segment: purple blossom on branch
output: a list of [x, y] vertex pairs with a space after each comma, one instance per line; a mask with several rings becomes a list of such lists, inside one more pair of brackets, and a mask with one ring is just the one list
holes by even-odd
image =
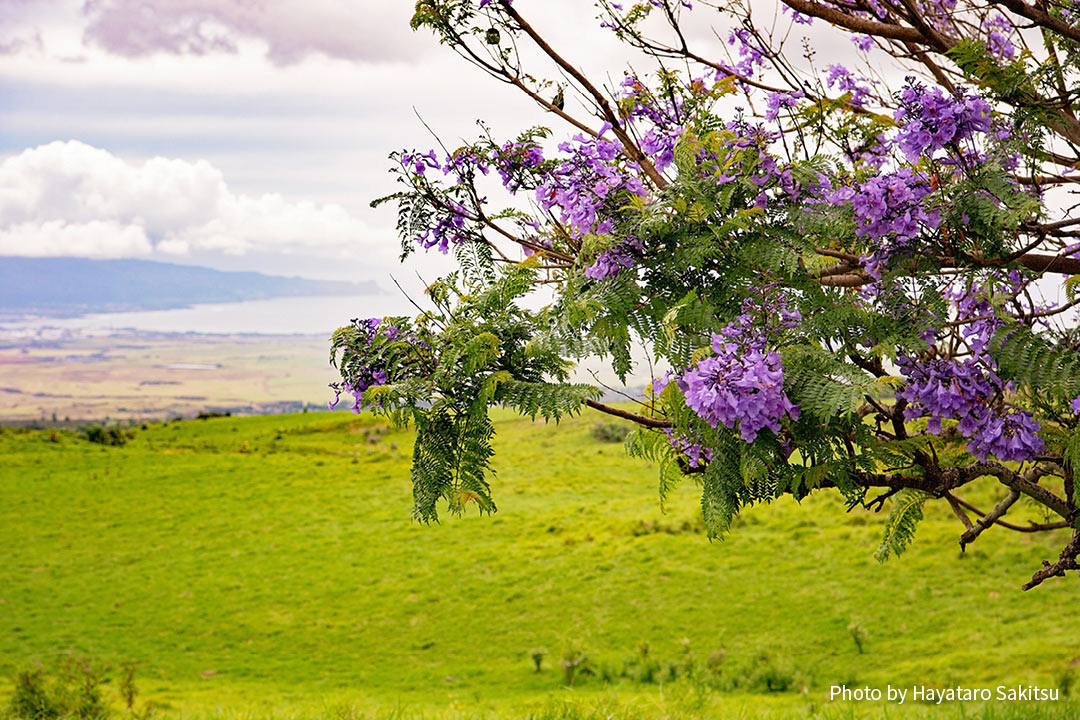
[[931, 191], [930, 183], [909, 168], [902, 168], [894, 173], [872, 177], [855, 186], [843, 186], [825, 193], [826, 202], [834, 206], [849, 206], [853, 210], [857, 235], [870, 241], [874, 250], [864, 259], [864, 268], [876, 279], [880, 279], [888, 260], [899, 251], [910, 250], [914, 239], [925, 229], [935, 229], [941, 222], [940, 211], [926, 208], [925, 200]]
[[585, 269], [585, 276], [591, 279], [600, 280], [616, 275], [624, 269], [634, 268], [644, 250], [636, 238], [631, 237], [600, 253], [592, 265]]
[[928, 430], [933, 434], [940, 434], [942, 419], [958, 420], [958, 432], [969, 440], [967, 448], [972, 455], [984, 461], [990, 454], [1004, 461], [1028, 461], [1046, 448], [1038, 433], [1042, 428], [1029, 412], [1012, 407], [999, 407], [1003, 393], [1012, 388], [983, 364], [972, 359], [919, 361], [909, 356], [901, 356], [897, 363], [908, 382], [897, 396], [909, 403], [904, 413], [907, 420], [928, 416]]
[[874, 41], [872, 37], [868, 35], [854, 35], [851, 39], [852, 43], [857, 47], [857, 49], [863, 52], [869, 52], [874, 46]]
[[994, 13], [986, 18], [982, 24], [982, 29], [987, 32], [986, 41], [987, 48], [992, 56], [1001, 61], [1009, 61], [1015, 57], [1016, 50], [1010, 38], [1016, 30], [1011, 22], [999, 13]]
[[628, 196], [645, 196], [647, 191], [633, 169], [628, 166], [618, 144], [600, 137], [595, 138], [577, 134], [573, 142], [563, 142], [558, 148], [571, 156], [561, 162], [536, 190], [537, 201], [546, 210], [555, 210], [572, 236], [581, 237], [590, 233], [603, 234], [610, 233], [614, 227], [614, 219], [625, 206]]
[[801, 91], [793, 92], [778, 92], [770, 93], [767, 98], [767, 110], [765, 116], [766, 121], [772, 121], [776, 120], [780, 113], [780, 108], [793, 108], [797, 106], [799, 100], [805, 97], [805, 93]]
[[784, 390], [783, 364], [779, 353], [768, 349], [769, 338], [782, 328], [795, 327], [802, 320], [798, 310], [789, 308], [771, 284], [766, 284], [757, 295], [743, 302], [741, 314], [718, 334], [713, 335], [712, 349], [716, 355], [703, 359], [676, 380], [688, 406], [713, 427], [724, 426], [734, 430], [737, 424], [741, 438], [748, 443], [753, 442], [762, 429], [767, 428], [778, 434], [781, 428], [780, 422], [783, 417], [799, 419], [799, 408], [791, 402]]
[[703, 467], [714, 458], [714, 454], [712, 450], [694, 441], [687, 436], [671, 429], [665, 429], [664, 432], [670, 445], [681, 455], [686, 457], [691, 468]]
[[947, 95], [938, 87], [928, 88], [916, 82], [909, 82], [898, 95], [900, 106], [894, 114], [895, 119], [902, 123], [896, 138], [897, 144], [910, 162], [915, 162], [921, 155], [932, 156], [936, 151], [949, 146], [958, 146], [978, 133], [989, 133], [992, 128], [992, 107], [977, 94], [969, 94], [961, 88], [955, 97]]
[[871, 90], [865, 83], [870, 82], [863, 78], [859, 77], [850, 72], [847, 68], [839, 64], [832, 64], [826, 68], [827, 75], [827, 83], [830, 88], [835, 87], [845, 93], [851, 93], [850, 101], [852, 105], [861, 107]]
[[[1006, 461], [1030, 460], [1045, 450], [1045, 444], [1039, 435], [1041, 426], [1030, 413], [1008, 404], [1008, 395], [1015, 390], [1011, 382], [1006, 383], [996, 374], [997, 366], [987, 352], [993, 337], [1002, 326], [988, 297], [989, 289], [969, 287], [949, 293], [960, 320], [964, 322], [962, 334], [972, 356], [964, 359], [925, 359], [903, 354], [896, 361], [907, 381], [897, 396], [909, 404], [904, 413], [908, 420], [927, 416], [929, 433], [940, 434], [942, 419], [957, 420], [959, 433], [969, 439], [967, 450], [982, 461], [991, 455]], [[1017, 293], [1022, 286], [1023, 279], [1015, 273], [1003, 279]]]
[[387, 384], [414, 375], [416, 370], [414, 361], [390, 360], [383, 350], [388, 343], [406, 342], [420, 349], [428, 349], [427, 345], [417, 337], [393, 325], [385, 318], [370, 318], [354, 321], [353, 327], [358, 331], [356, 342], [350, 349], [362, 360], [349, 366], [350, 376], [345, 382], [330, 384], [336, 395], [328, 404], [329, 410], [334, 410], [343, 392], [354, 395], [353, 411], [359, 413], [363, 408], [363, 393], [370, 387]]

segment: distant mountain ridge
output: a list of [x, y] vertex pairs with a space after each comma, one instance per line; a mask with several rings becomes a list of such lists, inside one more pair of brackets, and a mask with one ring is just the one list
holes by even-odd
[[24, 314], [73, 315], [88, 313], [175, 309], [201, 303], [222, 303], [296, 296], [381, 294], [382, 290], [373, 282], [326, 281], [267, 275], [254, 272], [237, 272], [143, 260], [95, 260], [79, 258], [50, 258], [0, 257], [0, 315]]

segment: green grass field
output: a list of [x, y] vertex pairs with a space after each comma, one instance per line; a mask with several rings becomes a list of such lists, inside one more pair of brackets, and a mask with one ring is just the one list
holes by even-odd
[[[907, 555], [880, 566], [873, 557], [884, 519], [825, 496], [748, 510], [725, 543], [709, 543], [701, 530], [695, 485], [688, 481], [661, 513], [654, 469], [591, 437], [592, 415], [551, 426], [499, 415], [495, 516], [447, 517], [441, 525], [419, 526], [410, 520], [410, 434], [389, 431], [367, 415], [311, 413], [299, 415], [197, 420], [151, 425], [122, 447], [101, 447], [72, 433], [0, 429], [0, 682], [36, 660], [50, 667], [71, 650], [113, 667], [137, 661], [139, 689], [169, 716], [193, 718], [535, 717], [539, 718], [874, 717], [1080, 718], [1080, 707], [1067, 700], [1034, 707], [1004, 703], [975, 706], [828, 702], [829, 686], [1066, 686], [1080, 657], [1076, 579], [1057, 581], [1025, 594], [1018, 587], [1064, 538], [990, 531], [962, 556], [956, 518], [933, 507]], [[587, 653], [592, 670], [566, 689], [560, 661], [575, 651]], [[667, 665], [713, 667], [728, 689], [695, 677], [670, 679]], [[860, 655], [849, 628], [855, 623], [868, 635]], [[535, 672], [528, 652], [546, 647], [541, 673]]]

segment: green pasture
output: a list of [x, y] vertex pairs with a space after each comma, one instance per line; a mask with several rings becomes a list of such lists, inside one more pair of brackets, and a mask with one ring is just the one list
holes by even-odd
[[[1079, 692], [1080, 637], [1076, 579], [1057, 580], [1025, 594], [1019, 586], [1064, 543], [1061, 535], [1019, 535], [992, 529], [962, 555], [956, 541], [962, 527], [948, 511], [932, 506], [909, 553], [880, 566], [873, 558], [884, 518], [825, 496], [747, 510], [727, 541], [711, 543], [703, 536], [694, 482], [688, 480], [662, 512], [657, 499], [655, 469], [592, 437], [593, 415], [549, 425], [499, 414], [494, 516], [445, 517], [441, 524], [423, 527], [410, 520], [410, 433], [389, 430], [372, 417], [312, 412], [300, 415], [196, 420], [148, 425], [121, 447], [96, 445], [71, 432], [0, 429], [0, 706], [18, 669], [38, 663], [50, 669], [76, 653], [110, 669], [107, 693], [114, 705], [116, 668], [135, 661], [141, 702], [152, 699], [159, 715], [196, 718], [550, 718], [875, 717], [1060, 718], [1080, 716], [1070, 700], [1034, 706], [995, 702], [982, 706], [828, 702], [830, 685], [972, 687], [1024, 684]], [[988, 481], [971, 499], [988, 506], [997, 491]], [[561, 661], [580, 664], [570, 689]], [[542, 655], [539, 673], [529, 653]]]

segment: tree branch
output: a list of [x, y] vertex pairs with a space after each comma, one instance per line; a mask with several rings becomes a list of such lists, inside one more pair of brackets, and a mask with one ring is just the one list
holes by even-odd
[[673, 426], [669, 420], [649, 417], [604, 404], [590, 399], [585, 401], [586, 405], [600, 412], [625, 419], [647, 428], [660, 429], [669, 428]]
[[508, 0], [501, 0], [501, 7], [551, 60], [577, 82], [593, 99], [597, 104], [606, 121], [612, 126], [612, 131], [619, 139], [628, 155], [635, 161], [659, 189], [668, 187], [668, 181], [662, 176], [649, 159], [633, 140], [623, 127], [621, 118], [614, 112], [606, 95], [597, 88], [587, 77], [552, 48], [547, 42], [512, 6]]
[[[973, 526], [968, 528], [961, 536], [959, 541], [962, 551], [984, 531], [990, 527], [1004, 515], [1020, 497], [1020, 493], [1013, 490], [996, 506], [988, 513], [982, 515]], [[963, 502], [956, 498], [958, 503]]]
[[1062, 551], [1057, 562], [1051, 564], [1047, 561], [1043, 561], [1043, 568], [1035, 573], [1030, 581], [1022, 586], [1022, 590], [1027, 591], [1037, 586], [1050, 577], [1063, 577], [1067, 570], [1075, 570], [1080, 569], [1076, 559], [1080, 551], [1080, 532], [1076, 532], [1071, 540]]

